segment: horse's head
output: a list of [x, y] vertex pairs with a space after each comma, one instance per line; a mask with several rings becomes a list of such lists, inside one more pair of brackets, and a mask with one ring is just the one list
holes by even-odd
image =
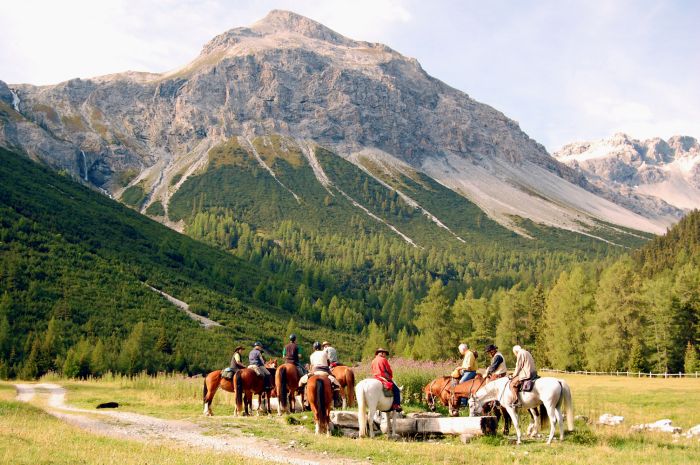
[[267, 368], [277, 368], [278, 364], [278, 359], [273, 359], [269, 361], [265, 364], [266, 369]]
[[479, 416], [483, 414], [483, 404], [476, 396], [471, 396], [468, 401], [470, 416]]

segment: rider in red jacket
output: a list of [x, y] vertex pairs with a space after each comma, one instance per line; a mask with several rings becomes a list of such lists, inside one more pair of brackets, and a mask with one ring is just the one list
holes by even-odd
[[397, 385], [393, 381], [393, 373], [391, 367], [387, 358], [389, 353], [387, 349], [379, 348], [375, 352], [375, 358], [372, 360], [370, 369], [373, 377], [381, 382], [384, 388], [392, 390], [394, 399], [391, 409], [400, 412], [402, 409], [400, 403], [400, 391]]

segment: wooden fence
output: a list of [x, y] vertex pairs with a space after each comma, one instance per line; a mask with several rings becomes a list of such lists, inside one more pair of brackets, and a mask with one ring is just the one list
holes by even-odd
[[664, 373], [640, 372], [618, 371], [613, 372], [591, 371], [584, 370], [578, 371], [555, 370], [555, 369], [544, 368], [542, 369], [538, 369], [538, 372], [569, 374], [596, 375], [618, 376], [635, 377], [646, 377], [651, 378], [655, 377], [662, 378], [700, 378], [700, 372], [686, 373]]

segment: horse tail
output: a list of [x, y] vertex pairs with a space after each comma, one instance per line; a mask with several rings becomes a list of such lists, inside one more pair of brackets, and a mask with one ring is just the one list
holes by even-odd
[[326, 382], [331, 382], [325, 378], [327, 377], [317, 377], [315, 386], [316, 390], [316, 395], [317, 413], [319, 421], [319, 425], [327, 425], [328, 419], [326, 413], [326, 402], [330, 400], [325, 398], [325, 392]]
[[362, 389], [362, 382], [360, 382], [355, 388], [356, 399], [358, 408], [358, 420], [359, 432], [358, 436], [362, 437], [367, 435], [367, 416], [366, 407], [367, 409], [365, 394]]
[[241, 405], [243, 401], [243, 387], [242, 370], [240, 370], [235, 373], [234, 377], [235, 395], [235, 399], [237, 407]]
[[207, 377], [204, 378], [203, 389], [203, 402], [207, 403], [206, 402], [206, 401], [208, 390], [207, 381]]
[[547, 410], [544, 404], [540, 404], [540, 405], [536, 410], [536, 411], [539, 415], [540, 419], [540, 426], [543, 428], [547, 426], [549, 421], [551, 421], [548, 415]]
[[347, 406], [352, 407], [355, 401], [354, 396], [355, 379], [354, 372], [349, 366], [346, 370], [346, 378], [347, 400]]
[[565, 404], [566, 410], [565, 414], [567, 422], [567, 431], [574, 431], [574, 414], [572, 396], [570, 388], [568, 384], [563, 380], [559, 380], [562, 390], [562, 392], [557, 406], [560, 407], [562, 402]]
[[278, 376], [277, 374], [278, 380], [278, 402], [282, 409], [286, 410], [287, 406], [287, 388], [286, 369], [283, 365], [278, 371]]

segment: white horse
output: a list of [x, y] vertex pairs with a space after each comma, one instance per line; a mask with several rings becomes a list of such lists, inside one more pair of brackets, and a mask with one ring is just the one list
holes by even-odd
[[[359, 438], [367, 435], [367, 427], [369, 422], [369, 432], [370, 438], [374, 438], [374, 417], [376, 411], [385, 412], [387, 416], [387, 432], [389, 437], [395, 435], [396, 429], [396, 416], [394, 411], [389, 412], [393, 403], [393, 398], [384, 396], [382, 383], [378, 380], [373, 378], [368, 378], [359, 382], [355, 387], [356, 400], [358, 407]], [[369, 409], [369, 416], [367, 416], [367, 409]]]
[[[550, 377], [544, 377], [536, 380], [532, 392], [521, 392], [520, 395], [522, 407], [529, 409], [544, 405], [550, 420], [550, 433], [546, 444], [550, 444], [554, 436], [557, 422], [560, 429], [560, 440], [564, 439], [564, 428], [561, 408], [564, 403], [566, 407], [567, 430], [571, 432], [574, 428], [573, 406], [570, 386], [563, 380]], [[487, 401], [498, 400], [506, 410], [511, 418], [516, 431], [517, 439], [517, 444], [521, 444], [521, 435], [518, 418], [517, 411], [510, 406], [514, 401], [513, 394], [510, 388], [510, 379], [502, 378], [485, 385], [469, 400], [470, 414], [477, 415], [481, 413], [484, 405]], [[534, 427], [527, 428], [529, 433], [534, 434], [538, 429], [539, 424]]]

